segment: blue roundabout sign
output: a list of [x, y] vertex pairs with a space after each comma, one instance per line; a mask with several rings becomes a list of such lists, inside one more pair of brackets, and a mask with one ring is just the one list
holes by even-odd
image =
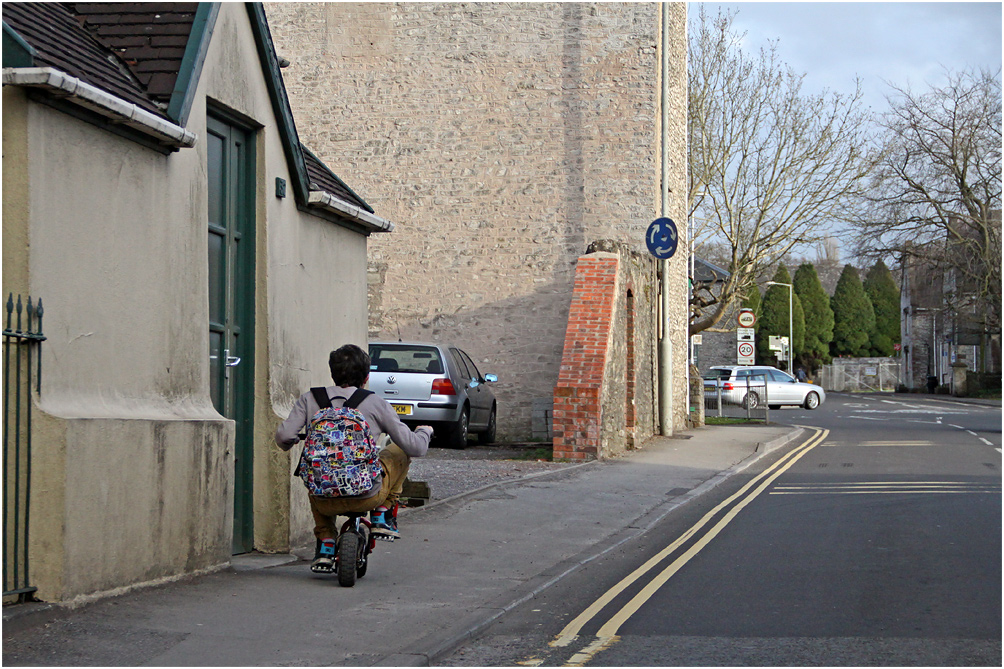
[[650, 225], [646, 234], [646, 242], [649, 252], [656, 258], [661, 260], [671, 258], [676, 252], [679, 240], [678, 231], [676, 225], [672, 219], [663, 217], [655, 220]]

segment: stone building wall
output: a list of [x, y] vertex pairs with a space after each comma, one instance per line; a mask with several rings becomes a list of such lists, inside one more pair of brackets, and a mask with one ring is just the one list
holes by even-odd
[[[558, 376], [576, 261], [593, 239], [615, 239], [644, 251], [644, 230], [660, 213], [660, 3], [265, 3], [278, 53], [292, 63], [283, 73], [302, 139], [334, 170], [364, 193], [373, 207], [397, 226], [394, 233], [370, 237], [370, 339], [451, 341], [469, 352], [483, 371], [498, 374], [499, 438], [530, 439], [532, 406], [550, 400]], [[686, 5], [676, 2], [668, 6], [670, 21], [670, 217], [685, 222], [686, 152]], [[674, 336], [681, 378], [685, 368], [686, 258], [683, 253], [670, 264], [680, 316]]]

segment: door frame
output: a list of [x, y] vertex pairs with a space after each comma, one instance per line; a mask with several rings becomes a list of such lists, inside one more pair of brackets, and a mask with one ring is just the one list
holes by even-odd
[[207, 111], [207, 132], [226, 137], [229, 151], [237, 140], [243, 148], [243, 155], [228, 155], [228, 168], [237, 171], [237, 185], [227, 193], [228, 218], [231, 211], [236, 210], [233, 220], [239, 240], [232, 255], [228, 254], [226, 271], [229, 275], [225, 282], [230, 284], [234, 294], [228, 298], [227, 307], [233, 311], [227, 316], [237, 321], [226, 325], [228, 331], [238, 335], [239, 347], [230, 353], [241, 358], [240, 365], [228, 368], [231, 372], [230, 389], [232, 400], [224, 416], [235, 421], [232, 552], [237, 555], [254, 549], [254, 387], [257, 200], [256, 193], [256, 129], [253, 125], [217, 106], [208, 106]]

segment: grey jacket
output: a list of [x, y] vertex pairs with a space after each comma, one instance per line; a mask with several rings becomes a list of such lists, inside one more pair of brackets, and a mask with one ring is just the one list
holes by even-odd
[[[378, 438], [380, 434], [387, 433], [393, 442], [411, 457], [422, 457], [427, 453], [432, 433], [432, 429], [421, 425], [414, 432], [403, 423], [389, 403], [374, 394], [367, 397], [358, 408], [366, 419], [373, 437]], [[320, 408], [309, 390], [297, 399], [288, 417], [278, 428], [275, 437], [276, 444], [284, 450], [288, 450], [299, 441], [298, 434], [305, 430], [310, 420]], [[326, 389], [334, 407], [339, 407], [356, 391], [355, 387], [328, 386]]]

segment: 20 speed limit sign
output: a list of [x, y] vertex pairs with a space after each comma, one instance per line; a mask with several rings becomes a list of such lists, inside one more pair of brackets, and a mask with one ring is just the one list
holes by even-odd
[[738, 364], [753, 364], [754, 360], [754, 344], [751, 342], [738, 342]]

